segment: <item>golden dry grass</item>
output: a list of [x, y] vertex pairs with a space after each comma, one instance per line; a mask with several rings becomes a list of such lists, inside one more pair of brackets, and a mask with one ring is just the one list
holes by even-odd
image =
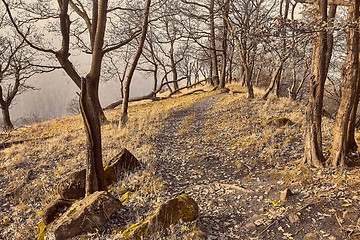
[[[14, 194], [13, 204], [17, 212], [25, 212], [31, 209], [30, 218], [21, 224], [10, 217], [5, 213], [0, 213], [0, 218], [3, 222], [3, 227], [11, 228], [20, 236], [31, 236], [35, 237], [37, 221], [43, 207], [56, 197], [56, 184], [71, 172], [83, 168], [86, 160], [86, 140], [81, 117], [76, 116], [47, 121], [16, 129], [12, 131], [0, 134], [0, 142], [9, 142], [21, 140], [27, 140], [23, 143], [13, 145], [0, 151], [0, 175], [7, 185], [2, 189], [3, 193], [10, 193]], [[121, 151], [123, 147], [128, 148], [140, 161], [151, 166], [149, 162], [155, 160], [155, 150], [152, 143], [154, 137], [161, 130], [162, 124], [171, 112], [188, 108], [194, 103], [215, 93], [196, 94], [187, 96], [182, 96], [187, 90], [168, 99], [154, 102], [146, 101], [131, 103], [129, 110], [129, 119], [125, 127], [119, 128], [117, 122], [120, 116], [118, 109], [106, 111], [106, 116], [112, 123], [102, 126], [103, 161], [107, 162]], [[163, 188], [161, 180], [155, 177], [151, 168], [138, 175], [125, 179], [116, 191], [120, 192], [125, 189], [130, 190], [138, 190], [137, 188], [140, 184], [142, 189], [134, 194], [142, 197], [131, 198], [146, 201], [145, 195], [153, 196]], [[136, 202], [141, 206], [142, 202]]]
[[[205, 133], [204, 140], [210, 140], [216, 143], [214, 151], [224, 151], [221, 147], [223, 143], [218, 133], [225, 133], [232, 136], [226, 144], [227, 151], [237, 154], [241, 151], [257, 154], [263, 164], [275, 165], [280, 164], [283, 168], [270, 170], [264, 174], [271, 179], [280, 180], [289, 186], [295, 186], [306, 187], [312, 184], [330, 184], [349, 189], [354, 202], [358, 200], [360, 181], [360, 168], [352, 168], [344, 171], [338, 170], [326, 170], [318, 172], [298, 162], [300, 155], [293, 155], [285, 159], [283, 150], [295, 144], [302, 144], [302, 132], [304, 128], [304, 107], [287, 99], [271, 97], [267, 100], [256, 99], [252, 100], [246, 99], [246, 94], [237, 93], [221, 95], [214, 104], [210, 111], [218, 116], [215, 123], [213, 118], [204, 122]], [[0, 142], [6, 141], [29, 140], [21, 144], [17, 144], [0, 151], [0, 177], [5, 181], [3, 192], [14, 193], [13, 208], [18, 212], [28, 212], [30, 217], [24, 223], [6, 213], [0, 213], [1, 227], [5, 229], [16, 228], [21, 236], [34, 236], [39, 218], [39, 211], [56, 196], [56, 184], [72, 171], [83, 168], [86, 160], [85, 137], [81, 116], [76, 116], [43, 122], [20, 128], [10, 132], [0, 134]], [[125, 127], [119, 128], [117, 122], [120, 116], [118, 109], [106, 111], [106, 116], [112, 123], [102, 126], [103, 159], [105, 163], [111, 159], [124, 147], [128, 149], [141, 161], [147, 165], [147, 170], [129, 176], [116, 186], [111, 189], [117, 196], [127, 191], [131, 192], [127, 204], [142, 208], [149, 208], [148, 201], [159, 202], [156, 198], [165, 187], [161, 179], [154, 175], [153, 161], [156, 161], [154, 142], [154, 137], [161, 133], [163, 125], [169, 115], [175, 111], [186, 110], [197, 102], [220, 93], [219, 91], [184, 96], [190, 89], [168, 99], [154, 102], [144, 101], [130, 104], [129, 113], [129, 119]], [[265, 124], [270, 118], [286, 117], [296, 124], [292, 126], [275, 127]], [[192, 123], [197, 119], [191, 114], [182, 120], [179, 134], [184, 134], [192, 129]], [[331, 139], [333, 120], [324, 119], [325, 152]], [[238, 84], [231, 84], [227, 87], [233, 92], [247, 92]], [[243, 167], [241, 161], [234, 160], [236, 165], [239, 169]], [[189, 159], [196, 159], [196, 153], [189, 153]], [[262, 96], [263, 91], [256, 89], [255, 94]], [[326, 187], [323, 192], [319, 191], [319, 196], [326, 193]], [[189, 145], [198, 143], [189, 140]], [[357, 139], [360, 139], [360, 134], [357, 132]], [[255, 150], [262, 148], [261, 152]], [[144, 216], [138, 216], [139, 220]], [[206, 90], [212, 89], [207, 86]]]

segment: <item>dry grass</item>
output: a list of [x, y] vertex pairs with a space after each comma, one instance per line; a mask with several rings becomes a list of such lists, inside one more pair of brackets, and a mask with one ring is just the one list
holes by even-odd
[[[205, 132], [204, 141], [211, 141], [215, 142], [213, 151], [220, 152], [225, 150], [240, 156], [245, 153], [256, 157], [256, 162], [247, 158], [247, 165], [263, 165], [274, 167], [263, 174], [271, 179], [284, 182], [286, 186], [302, 188], [313, 186], [318, 188], [317, 197], [327, 196], [338, 191], [339, 187], [347, 189], [351, 196], [343, 199], [345, 205], [348, 200], [359, 203], [360, 171], [357, 167], [343, 171], [333, 170], [315, 171], [298, 162], [302, 155], [302, 133], [304, 129], [304, 107], [287, 99], [270, 97], [266, 101], [258, 99], [250, 100], [246, 98], [246, 90], [237, 84], [228, 85], [231, 91], [245, 93], [228, 94], [220, 96], [208, 114], [216, 113], [218, 118], [205, 121], [204, 128]], [[39, 213], [56, 195], [56, 184], [72, 171], [83, 168], [86, 160], [85, 135], [81, 118], [77, 116], [48, 121], [17, 129], [7, 133], [0, 133], [0, 142], [7, 141], [30, 140], [21, 144], [17, 144], [0, 151], [1, 156], [0, 163], [0, 196], [3, 197], [7, 194], [12, 194], [9, 212], [0, 212], [0, 230], [12, 239], [21, 239], [25, 236], [33, 238], [36, 236], [36, 226], [39, 221]], [[191, 89], [171, 98], [156, 102], [144, 101], [130, 104], [127, 127], [118, 128], [119, 110], [109, 110], [106, 114], [111, 123], [102, 127], [103, 158], [106, 163], [125, 147], [147, 166], [144, 170], [125, 177], [123, 181], [110, 189], [119, 199], [123, 193], [128, 192], [127, 206], [132, 209], [139, 209], [133, 221], [141, 220], [152, 207], [163, 200], [159, 197], [166, 187], [159, 177], [155, 176], [154, 161], [156, 161], [154, 137], [161, 133], [164, 122], [172, 112], [189, 109], [193, 104], [216, 94], [220, 91], [184, 96]], [[182, 135], [191, 130], [196, 120], [194, 114], [189, 114], [182, 120], [179, 132]], [[333, 121], [324, 118], [324, 138], [326, 152], [331, 141]], [[264, 124], [271, 118], [286, 117], [296, 125], [279, 127]], [[192, 235], [203, 234], [196, 226], [184, 225], [190, 240]], [[239, 158], [233, 162], [238, 169], [244, 168], [244, 163]], [[224, 143], [220, 134], [229, 135], [228, 141]], [[199, 143], [189, 139], [188, 143], [190, 147]], [[188, 157], [195, 160], [197, 155], [192, 151]], [[263, 91], [256, 89], [255, 94], [262, 96]], [[335, 186], [331, 190], [323, 186]], [[115, 233], [124, 229], [113, 229]], [[356, 139], [360, 139], [358, 132]]]
[[[15, 208], [8, 213], [0, 213], [0, 218], [3, 222], [2, 227], [6, 228], [5, 234], [14, 239], [23, 239], [22, 235], [36, 237], [36, 226], [39, 220], [38, 214], [50, 201], [56, 197], [56, 184], [71, 172], [83, 168], [86, 160], [85, 137], [81, 116], [75, 116], [43, 122], [20, 128], [0, 135], [0, 142], [26, 140], [23, 144], [15, 144], [8, 148], [1, 150], [0, 171], [2, 194], [10, 194], [14, 196], [11, 201]], [[119, 118], [119, 110], [115, 109], [105, 112], [111, 123], [102, 127], [103, 158], [105, 163], [115, 156], [124, 147], [128, 149], [141, 161], [150, 167], [136, 175], [126, 178], [117, 189], [119, 194], [123, 189], [134, 191], [136, 202], [129, 203], [139, 206], [148, 206], [151, 202], [146, 202], [164, 188], [161, 180], [155, 177], [151, 168], [151, 162], [155, 160], [155, 150], [152, 144], [154, 136], [161, 130], [162, 124], [170, 113], [176, 110], [186, 109], [194, 103], [215, 93], [195, 94], [181, 97], [187, 92], [185, 91], [171, 98], [156, 102], [144, 101], [130, 104], [128, 122], [125, 127], [119, 128], [117, 122]], [[18, 213], [26, 212], [28, 216], [25, 220]]]

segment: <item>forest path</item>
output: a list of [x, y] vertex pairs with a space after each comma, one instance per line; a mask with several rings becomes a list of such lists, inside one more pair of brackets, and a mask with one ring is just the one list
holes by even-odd
[[[219, 239], [223, 240], [242, 239], [294, 239], [299, 240], [310, 239], [358, 239], [359, 234], [354, 230], [349, 234], [338, 224], [339, 220], [334, 211], [341, 215], [350, 228], [359, 223], [358, 204], [343, 204], [345, 199], [357, 199], [358, 184], [355, 180], [353, 184], [338, 188], [339, 181], [332, 170], [314, 172], [299, 162], [303, 155], [302, 121], [304, 112], [300, 106], [290, 100], [273, 98], [263, 101], [256, 99], [246, 99], [244, 95], [219, 94], [204, 98], [182, 110], [172, 112], [164, 122], [163, 128], [155, 139], [157, 169], [156, 173], [162, 178], [166, 186], [164, 197], [173, 197], [183, 192], [188, 194], [199, 204], [200, 212], [194, 227], [207, 236], [200, 238], [191, 235], [189, 239]], [[355, 217], [350, 219], [345, 213], [354, 213]], [[353, 169], [353, 176], [356, 176], [357, 169]], [[171, 236], [182, 236], [176, 233]]]
[[[220, 94], [203, 99], [184, 110], [173, 112], [165, 122], [162, 130], [156, 138], [155, 144], [157, 151], [157, 174], [161, 176], [167, 186], [167, 194], [174, 196], [183, 192], [187, 193], [199, 204], [200, 210], [198, 225], [206, 234], [208, 239], [239, 239], [239, 236], [244, 236], [244, 208], [249, 196], [253, 195], [253, 191], [244, 186], [243, 177], [249, 174], [249, 168], [244, 165], [247, 155], [236, 151], [231, 151], [229, 143], [238, 137], [237, 133], [229, 131], [217, 132], [213, 126], [220, 124], [219, 120], [224, 113], [218, 110], [214, 111], [217, 102], [226, 96], [226, 94]], [[242, 109], [248, 114], [250, 110], [249, 106]], [[248, 182], [251, 186], [255, 184]]]

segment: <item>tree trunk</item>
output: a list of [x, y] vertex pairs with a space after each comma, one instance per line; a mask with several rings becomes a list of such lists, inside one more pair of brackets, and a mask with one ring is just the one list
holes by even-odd
[[86, 185], [85, 192], [87, 196], [97, 191], [106, 190], [107, 187], [104, 172], [102, 160], [102, 154], [101, 133], [99, 109], [101, 109], [98, 96], [98, 90], [100, 78], [101, 68], [103, 57], [103, 48], [106, 25], [107, 5], [108, 1], [106, 0], [93, 1], [93, 7], [98, 9], [96, 20], [93, 24], [96, 24], [96, 30], [89, 73], [87, 74], [86, 78], [81, 78], [81, 87], [80, 106], [87, 137], [87, 153], [86, 176]]
[[98, 95], [99, 89], [99, 82], [97, 82], [96, 85], [96, 93], [94, 93], [94, 103], [95, 109], [99, 116], [100, 122], [101, 124], [105, 124], [109, 122], [108, 121], [106, 117], [103, 109], [100, 102], [99, 97], [99, 93]]
[[3, 130], [10, 130], [14, 128], [13, 124], [12, 124], [10, 116], [9, 107], [7, 106], [2, 106], [1, 109], [2, 109], [3, 123]]
[[[327, 34], [326, 29], [323, 29], [317, 33], [313, 45], [312, 68], [312, 76], [310, 80], [310, 87], [308, 95], [309, 98], [306, 113], [306, 125], [304, 141], [304, 158], [303, 162], [315, 167], [319, 168], [323, 167], [324, 158], [322, 150], [322, 129], [321, 129], [324, 88], [326, 77], [326, 64], [327, 42]], [[319, 12], [322, 21], [318, 24], [322, 24], [327, 21], [327, 0], [318, 0], [315, 5]]]
[[267, 99], [267, 98], [270, 93], [274, 88], [277, 83], [278, 80], [277, 80], [280, 76], [282, 69], [282, 64], [279, 66], [273, 71], [271, 83], [270, 84], [262, 98], [263, 100]]
[[360, 94], [360, 83], [358, 82], [356, 87], [357, 91], [355, 97], [353, 108], [352, 108], [350, 117], [348, 130], [347, 139], [347, 148], [346, 153], [355, 152], [358, 150], [358, 146], [355, 139], [356, 121], [357, 113], [357, 109], [359, 104]]
[[[81, 78], [73, 66], [73, 65], [66, 55], [61, 51], [56, 54], [56, 57], [58, 60], [63, 69], [76, 85], [80, 90], [81, 88]], [[101, 123], [106, 123], [107, 121], [105, 114], [101, 106], [98, 94], [97, 95], [96, 100], [95, 98], [94, 103], [96, 107], [96, 111], [97, 110], [100, 117]]]
[[212, 63], [211, 65], [212, 79], [212, 83], [214, 86], [218, 86], [219, 84], [218, 64], [217, 59], [216, 44], [215, 25], [215, 19], [214, 12], [215, 2], [216, 1], [212, 0], [210, 2], [210, 9], [209, 7], [210, 13], [210, 54]]
[[[348, 152], [348, 137], [347, 137], [349, 125], [349, 121], [354, 104], [355, 96], [357, 92], [357, 83], [359, 80], [359, 36], [358, 27], [350, 27], [348, 34], [348, 47], [347, 58], [344, 64], [343, 72], [344, 84], [341, 100], [336, 119], [334, 131], [334, 138], [332, 146], [330, 158], [328, 160], [328, 164], [334, 167], [339, 166], [343, 167], [345, 163], [345, 158]], [[360, 23], [359, 18], [359, 1], [353, 1], [349, 7], [349, 12], [348, 23], [353, 23], [357, 22]]]
[[247, 96], [248, 99], [253, 99], [255, 96], [253, 91], [252, 80], [252, 68], [248, 67], [249, 66], [244, 66], [245, 79], [246, 83], [247, 91], [248, 95]]
[[220, 88], [225, 88], [226, 77], [227, 57], [227, 51], [228, 47], [227, 40], [228, 31], [227, 26], [227, 22], [229, 11], [229, 2], [228, 0], [225, 4], [223, 0], [223, 24], [222, 43], [222, 58], [221, 73], [220, 84]]
[[144, 44], [145, 43], [148, 26], [148, 21], [151, 2], [151, 0], [147, 0], [145, 3], [144, 13], [143, 17], [142, 30], [140, 39], [139, 44], [132, 63], [127, 74], [125, 82], [124, 91], [124, 97], [122, 106], [122, 110], [120, 122], [120, 125], [124, 125], [127, 121], [128, 115], [128, 108], [130, 93], [130, 84], [137, 65], [139, 59], [142, 53]]
[[281, 67], [279, 74], [277, 75], [275, 89], [275, 93], [276, 97], [280, 97], [280, 92], [281, 80], [283, 76], [284, 69], [282, 68]]
[[178, 80], [177, 82], [178, 78], [178, 75], [175, 63], [173, 61], [172, 64], [172, 75], [174, 91], [178, 90], [179, 89]]
[[101, 132], [100, 121], [98, 113], [96, 109], [96, 102], [97, 90], [96, 85], [89, 79], [82, 79], [81, 95], [80, 99], [80, 103], [81, 111], [85, 127], [87, 138], [87, 153], [86, 176], [86, 187], [85, 191], [87, 196], [97, 191], [106, 190], [107, 186], [106, 184], [104, 170], [102, 160]]
[[[333, 31], [327, 33], [327, 44], [326, 63], [326, 74], [328, 73], [333, 50], [334, 40], [334, 36]], [[328, 24], [328, 28], [332, 29], [331, 28], [334, 26], [335, 16], [336, 18], [337, 5], [330, 5], [329, 9], [329, 13], [328, 18], [329, 19]]]

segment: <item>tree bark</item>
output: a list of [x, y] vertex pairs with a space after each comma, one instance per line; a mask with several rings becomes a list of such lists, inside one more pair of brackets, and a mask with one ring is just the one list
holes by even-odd
[[7, 106], [1, 106], [3, 119], [3, 130], [10, 130], [14, 128], [13, 124], [12, 124], [10, 116], [9, 107]]
[[347, 139], [347, 148], [346, 153], [355, 152], [358, 150], [358, 146], [355, 139], [356, 121], [358, 105], [359, 105], [360, 93], [360, 84], [358, 81], [356, 89], [357, 90], [354, 101], [354, 104], [352, 108], [350, 117], [348, 130]]
[[[326, 78], [326, 64], [327, 42], [327, 33], [325, 27], [316, 34], [313, 45], [312, 68], [312, 76], [310, 80], [310, 87], [308, 95], [309, 98], [306, 113], [306, 126], [304, 139], [305, 143], [304, 150], [304, 157], [303, 162], [309, 165], [319, 168], [323, 167], [324, 158], [322, 148], [322, 130], [321, 126], [322, 122], [322, 112], [323, 104], [324, 86]], [[315, 5], [319, 13], [321, 21], [320, 26], [327, 21], [327, 0], [317, 0]]]
[[[345, 163], [345, 159], [349, 149], [348, 135], [349, 121], [354, 104], [355, 97], [357, 92], [357, 83], [359, 80], [359, 31], [358, 33], [359, 27], [356, 25], [350, 25], [348, 33], [348, 48], [346, 61], [344, 63], [343, 73], [344, 83], [340, 104], [336, 118], [336, 121], [334, 131], [334, 138], [332, 146], [330, 158], [328, 160], [328, 164], [334, 167], [340, 166], [343, 167]], [[348, 19], [348, 23], [352, 24], [356, 22], [359, 24], [359, 1], [352, 1], [349, 7]]]
[[228, 36], [227, 22], [229, 11], [229, 1], [226, 2], [226, 4], [223, 0], [223, 26], [224, 24], [222, 31], [223, 29], [222, 36], [222, 56], [221, 69], [220, 88], [225, 88], [226, 77], [227, 57], [228, 44], [227, 43], [228, 39], [227, 34]]
[[282, 70], [282, 64], [279, 65], [281, 66], [279, 66], [273, 71], [271, 83], [270, 84], [262, 98], [263, 100], [267, 99], [267, 98], [270, 93], [278, 83], [278, 78], [280, 78]]
[[209, 10], [210, 16], [210, 49], [211, 63], [212, 61], [211, 67], [212, 79], [212, 83], [214, 86], [218, 86], [219, 84], [219, 75], [217, 57], [216, 44], [215, 25], [215, 15], [214, 10], [215, 6], [215, 2], [214, 0], [210, 0], [210, 6]]
[[[326, 74], [328, 73], [333, 50], [334, 40], [334, 36], [333, 31], [329, 31], [327, 35], [327, 44], [326, 63]], [[328, 24], [328, 28], [330, 28], [331, 29], [334, 25], [334, 21], [336, 16], [337, 6], [338, 5], [330, 5], [329, 10], [328, 18], [329, 18]]]
[[98, 116], [94, 101], [96, 98], [97, 92], [96, 87], [90, 79], [82, 79], [81, 95], [80, 100], [80, 105], [86, 133], [87, 137], [87, 153], [86, 176], [86, 186], [85, 191], [87, 196], [97, 191], [106, 190], [107, 186], [106, 184], [104, 170], [102, 160], [101, 130], [99, 117]]
[[252, 99], [255, 98], [252, 82], [253, 68], [246, 65], [245, 67], [244, 65], [245, 73], [245, 81], [247, 89], [247, 93], [248, 93], [247, 97], [248, 99]]
[[91, 63], [89, 72], [86, 77], [81, 79], [81, 87], [80, 106], [87, 137], [87, 153], [86, 176], [86, 196], [98, 191], [106, 190], [107, 187], [104, 172], [102, 160], [102, 152], [101, 133], [99, 109], [100, 105], [98, 95], [98, 90], [100, 78], [101, 68], [103, 57], [103, 48], [106, 25], [107, 7], [108, 1], [106, 0], [93, 1], [93, 7], [99, 10], [96, 16], [96, 22], [92, 22], [96, 25], [96, 32], [95, 32]]
[[[68, 13], [69, 0], [62, 1], [64, 2], [59, 1], [59, 5], [61, 9], [60, 18], [60, 26], [62, 37], [62, 46], [60, 50], [55, 53], [57, 59], [64, 70], [77, 86], [81, 90], [81, 78], [80, 76], [69, 59], [70, 53], [69, 55], [70, 35], [70, 28], [71, 22]], [[94, 99], [94, 103], [98, 112], [99, 118], [100, 116], [101, 123], [106, 123], [107, 120], [100, 103], [99, 97], [98, 96]], [[92, 26], [94, 26], [90, 32], [91, 38], [91, 46], [94, 53], [95, 39], [95, 34], [98, 20], [97, 22], [94, 18]], [[93, 9], [98, 9], [97, 5], [98, 1], [93, 4]], [[101, 47], [101, 54], [102, 54], [102, 45]], [[98, 52], [100, 49], [97, 49]], [[96, 12], [96, 16], [98, 15]]]

